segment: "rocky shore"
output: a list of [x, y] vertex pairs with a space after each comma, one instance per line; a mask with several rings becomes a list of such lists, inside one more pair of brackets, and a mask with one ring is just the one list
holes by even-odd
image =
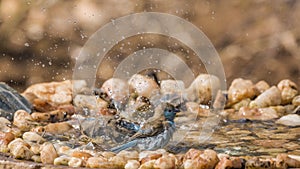
[[[135, 75], [127, 82], [120, 79], [109, 79], [98, 89], [91, 93], [84, 81], [67, 81], [36, 84], [29, 87], [21, 94], [32, 105], [31, 112], [20, 110], [11, 113], [13, 121], [4, 116], [0, 117], [0, 149], [1, 153], [0, 166], [4, 168], [13, 168], [8, 165], [18, 163], [15, 159], [33, 162], [24, 162], [27, 167], [41, 168], [46, 167], [53, 168], [57, 166], [100, 168], [147, 169], [154, 168], [212, 169], [239, 168], [300, 168], [300, 97], [297, 84], [287, 78], [274, 85], [261, 81], [254, 83], [252, 81], [240, 78], [234, 80], [227, 91], [220, 91], [212, 102], [212, 86], [219, 86], [219, 79], [211, 75], [200, 74], [189, 87], [185, 87], [183, 81], [167, 80], [158, 83], [152, 78], [141, 75]], [[100, 120], [95, 122], [95, 117], [110, 119], [117, 115], [131, 120], [154, 116], [150, 110], [156, 104], [155, 99], [157, 95], [167, 95], [176, 94], [181, 96], [186, 110], [178, 113], [175, 118], [176, 130], [171, 141], [164, 149], [150, 150], [138, 150], [133, 148], [116, 153], [109, 151], [111, 147], [119, 145], [123, 142], [118, 140], [119, 136], [113, 132], [109, 139], [101, 130], [109, 128], [110, 132], [114, 128], [110, 126], [103, 126]], [[10, 105], [3, 101], [0, 105], [3, 110]], [[164, 98], [159, 101], [176, 102], [169, 98]], [[12, 107], [21, 103], [12, 101]], [[10, 90], [3, 90], [1, 96]], [[123, 136], [124, 140], [128, 140], [128, 136]], [[15, 100], [19, 98], [14, 93]]]

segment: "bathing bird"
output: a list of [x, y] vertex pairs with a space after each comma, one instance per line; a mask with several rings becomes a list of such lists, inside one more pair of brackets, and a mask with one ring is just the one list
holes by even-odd
[[123, 121], [122, 127], [134, 133], [127, 142], [119, 146], [112, 148], [111, 151], [117, 153], [123, 150], [131, 148], [135, 148], [141, 150], [153, 150], [161, 148], [168, 144], [168, 143], [172, 137], [176, 127], [175, 126], [174, 119], [177, 112], [180, 112], [179, 108], [178, 108], [173, 105], [169, 103], [163, 103], [155, 108], [155, 116], [151, 117], [148, 121], [140, 124], [138, 123], [132, 123]]

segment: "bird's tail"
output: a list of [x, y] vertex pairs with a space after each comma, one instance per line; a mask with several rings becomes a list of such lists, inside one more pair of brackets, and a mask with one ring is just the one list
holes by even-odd
[[110, 150], [111, 151], [115, 153], [117, 153], [123, 150], [125, 150], [129, 148], [134, 147], [137, 145], [138, 141], [139, 140], [133, 140], [129, 142], [119, 146], [115, 147]]

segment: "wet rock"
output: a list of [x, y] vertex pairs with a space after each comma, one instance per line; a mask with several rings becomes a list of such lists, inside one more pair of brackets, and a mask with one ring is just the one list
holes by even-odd
[[289, 114], [287, 115], [282, 117], [275, 122], [278, 124], [282, 124], [288, 126], [300, 126], [300, 115], [296, 114]]
[[128, 151], [124, 150], [120, 152], [115, 156], [111, 158], [110, 157], [110, 161], [121, 168], [124, 168], [127, 162], [127, 161], [132, 160], [138, 160], [139, 155], [137, 151]]
[[35, 112], [31, 114], [31, 116], [34, 121], [41, 122], [45, 122], [50, 120], [50, 114], [49, 113], [45, 113]]
[[281, 92], [281, 97], [282, 101], [281, 102], [282, 104], [286, 104], [291, 103], [291, 102], [293, 99], [298, 93], [298, 89], [297, 85], [293, 82], [287, 79], [280, 81], [277, 86], [278, 88]]
[[44, 143], [46, 141], [43, 137], [38, 134], [34, 132], [25, 132], [22, 137], [23, 137], [23, 140], [27, 142], [42, 143]]
[[10, 153], [15, 157], [13, 158], [22, 159], [30, 160], [33, 155], [33, 152], [29, 149], [29, 145], [25, 143], [22, 139], [18, 138], [19, 139], [16, 139], [12, 141], [8, 144], [8, 149], [9, 147]]
[[[144, 151], [140, 152], [138, 158], [139, 156], [139, 161], [143, 161], [141, 160], [147, 157], [151, 157], [149, 156], [154, 155], [153, 157], [155, 158], [156, 156], [157, 158], [162, 157], [160, 156], [166, 153], [167, 153], [165, 149], [159, 149], [155, 151]], [[160, 157], [157, 157], [158, 156]]]
[[162, 157], [162, 154], [158, 153], [156, 154], [149, 154], [149, 155], [145, 157], [140, 160], [141, 162], [141, 164], [143, 164], [149, 161], [158, 159], [158, 158]]
[[152, 160], [148, 161], [142, 164], [139, 169], [150, 169], [154, 168], [154, 165], [156, 160]]
[[[104, 166], [104, 165], [108, 163], [108, 160], [106, 158], [99, 156], [101, 157], [90, 157], [87, 161], [87, 162], [86, 166], [90, 168], [100, 168]], [[110, 165], [112, 165], [111, 163]]]
[[28, 112], [31, 113], [32, 106], [28, 101], [27, 99], [26, 99], [22, 96], [15, 90], [7, 85], [7, 84], [0, 82], [0, 117], [4, 117], [8, 119], [8, 120], [12, 120], [14, 116], [14, 113], [18, 110], [23, 110]]
[[256, 120], [269, 120], [273, 119], [278, 118], [278, 114], [277, 113], [274, 109], [270, 108], [257, 108], [241, 107], [240, 110], [234, 113], [229, 114], [229, 118], [233, 120], [243, 119]]
[[183, 160], [183, 165], [185, 169], [206, 169], [213, 169], [219, 161], [217, 154], [215, 151], [211, 150], [208, 149], [203, 151], [192, 149], [190, 149], [186, 154]]
[[152, 94], [156, 93], [159, 89], [159, 87], [157, 83], [152, 78], [138, 74], [135, 74], [130, 78], [128, 82], [130, 87], [130, 91], [133, 92], [137, 93], [139, 96], [143, 96], [149, 98], [150, 98]]
[[184, 82], [179, 80], [162, 80], [160, 84], [160, 88], [161, 88], [160, 90], [162, 94], [178, 93], [182, 92], [185, 88]]
[[108, 97], [107, 101], [109, 100], [113, 100], [119, 102], [124, 102], [127, 98], [129, 94], [129, 87], [126, 81], [125, 81], [121, 79], [116, 78], [113, 78], [106, 80], [103, 84], [101, 88], [102, 92], [104, 92], [107, 96]]
[[42, 145], [35, 143], [29, 142], [30, 146], [30, 149], [35, 155], [39, 155], [40, 153], [40, 146]]
[[19, 111], [15, 112], [14, 117], [13, 124], [17, 126], [21, 131], [28, 131], [36, 125], [36, 123], [34, 123], [32, 118], [30, 114], [27, 112], [23, 110], [17, 110]]
[[240, 101], [247, 98], [253, 99], [251, 98], [255, 97], [258, 93], [258, 92], [254, 84], [249, 80], [245, 80], [241, 78], [240, 78], [233, 80], [233, 81], [231, 85], [228, 90], [228, 105], [231, 105]]
[[300, 106], [300, 95], [296, 96], [295, 96], [292, 101], [292, 104], [296, 106]]
[[72, 90], [73, 86], [71, 82], [72, 81], [66, 80], [68, 81], [59, 82], [55, 82], [45, 83], [35, 84], [26, 89], [22, 94], [22, 95], [30, 101], [33, 105], [35, 109], [41, 112], [49, 111], [54, 110], [59, 106], [61, 105], [70, 104], [72, 101]]
[[136, 160], [128, 160], [124, 168], [127, 169], [138, 169], [140, 167], [140, 163]]
[[266, 82], [262, 80], [262, 81], [257, 82], [255, 85], [255, 86], [259, 93], [257, 94], [260, 94], [264, 92], [265, 91], [270, 88], [270, 85]]
[[220, 88], [220, 82], [217, 76], [206, 74], [201, 74], [196, 77], [196, 78], [192, 83], [187, 90], [188, 96], [188, 100], [193, 101], [197, 101], [201, 103], [202, 104], [207, 104], [211, 101], [212, 97], [212, 93], [214, 89], [215, 95], [217, 91], [216, 90]]
[[58, 157], [58, 155], [53, 145], [54, 144], [52, 144], [48, 142], [44, 143], [41, 147], [40, 155], [41, 157], [41, 162], [45, 164], [52, 164], [54, 163], [54, 159]]
[[248, 105], [252, 108], [260, 108], [264, 107], [280, 105], [281, 101], [281, 93], [279, 89], [277, 87], [273, 86], [258, 96], [254, 101], [250, 102], [250, 105]]
[[101, 109], [106, 108], [108, 107], [108, 103], [100, 98], [96, 98], [95, 96], [83, 95], [76, 95], [76, 96], [73, 101], [74, 105], [79, 108], [86, 108], [90, 111], [95, 112], [99, 112], [100, 110]]
[[0, 117], [0, 131], [3, 132], [9, 132], [11, 130], [10, 125], [11, 127], [11, 122], [7, 119], [3, 117]]

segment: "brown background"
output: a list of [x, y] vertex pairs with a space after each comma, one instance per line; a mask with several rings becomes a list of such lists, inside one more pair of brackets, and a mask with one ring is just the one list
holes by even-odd
[[[197, 1], [170, 0], [158, 1], [136, 1], [118, 0], [100, 1], [80, 0], [68, 1], [52, 0], [46, 1], [38, 0], [34, 1], [2, 0], [0, 4], [0, 80], [8, 83], [20, 91], [31, 84], [48, 81], [59, 81], [72, 78], [72, 69], [74, 65], [74, 59], [78, 54], [81, 48], [87, 40], [94, 32], [113, 19], [132, 13], [147, 11], [163, 12], [179, 16], [193, 23], [204, 32], [213, 43], [223, 62], [228, 84], [235, 78], [240, 77], [250, 79], [255, 82], [263, 79], [272, 84], [276, 84], [282, 79], [288, 78], [294, 80], [299, 86], [300, 78], [300, 1], [294, 0], [266, 0]], [[98, 70], [105, 74], [104, 78], [108, 78], [113, 69], [107, 67], [107, 70]], [[127, 51], [114, 50], [110, 55], [115, 55], [120, 53], [126, 57]]]

